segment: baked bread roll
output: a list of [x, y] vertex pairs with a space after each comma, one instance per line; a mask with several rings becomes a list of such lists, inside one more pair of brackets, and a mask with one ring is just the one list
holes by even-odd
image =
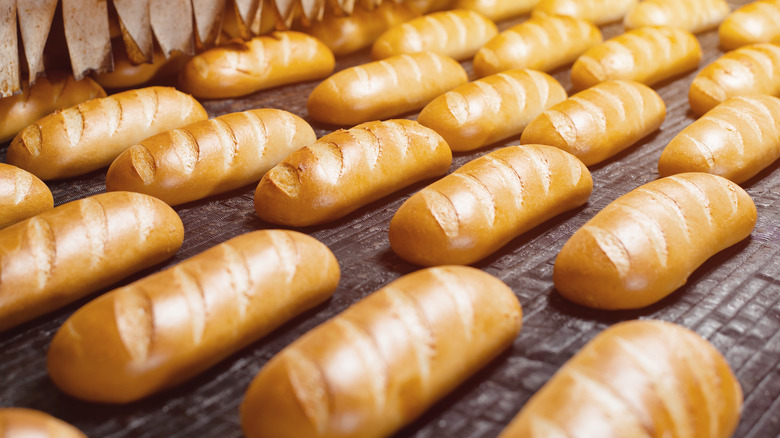
[[337, 15], [326, 11], [322, 20], [313, 22], [310, 26], [303, 29], [303, 31], [315, 37], [324, 43], [337, 56], [346, 55], [371, 46], [380, 35], [391, 28], [421, 15], [407, 3], [398, 3], [391, 1], [385, 1], [372, 10], [356, 5], [351, 15]]
[[696, 37], [689, 32], [678, 28], [655, 26], [649, 26], [631, 30], [590, 49], [577, 59], [572, 67], [571, 78], [574, 89], [581, 90], [607, 80], [633, 80], [650, 86], [697, 68], [702, 57], [702, 49]]
[[267, 222], [289, 226], [306, 226], [326, 223], [338, 219], [367, 204], [417, 182], [445, 174], [451, 165], [452, 155], [445, 141], [432, 130], [410, 120], [400, 119], [381, 122], [368, 122], [347, 130], [338, 130], [291, 154], [264, 175], [255, 192], [254, 203], [258, 216]]
[[373, 59], [382, 59], [397, 55], [426, 51], [430, 51], [448, 56], [460, 61], [473, 57], [478, 49], [499, 33], [496, 25], [487, 18], [477, 12], [466, 9], [459, 9], [433, 13], [414, 19], [391, 28], [378, 37], [372, 46], [371, 55]]
[[0, 229], [53, 208], [53, 195], [45, 183], [27, 171], [11, 165], [0, 163]]
[[29, 171], [44, 180], [48, 180], [78, 176], [107, 166], [128, 147], [150, 136], [208, 118], [206, 111], [197, 101], [190, 96], [168, 87], [149, 87], [119, 93], [103, 98], [89, 100], [78, 105], [49, 115], [28, 126], [18, 134], [8, 148], [7, 162]]
[[8, 408], [0, 408], [0, 438], [87, 438], [86, 435], [73, 426], [48, 414], [41, 411], [31, 409], [10, 407]]
[[103, 87], [110, 89], [121, 89], [137, 87], [147, 83], [155, 77], [167, 63], [164, 54], [159, 50], [155, 50], [153, 54], [153, 60], [149, 63], [144, 62], [139, 64], [134, 64], [128, 57], [128, 53], [123, 44], [116, 42], [112, 42], [112, 53], [114, 61], [113, 68], [110, 72], [97, 73], [93, 74], [93, 79]]
[[392, 218], [389, 228], [389, 240], [393, 251], [406, 261], [423, 266], [451, 264], [472, 264], [495, 252], [516, 237], [551, 218], [586, 203], [592, 189], [592, 177], [584, 164], [572, 155], [552, 146], [527, 145], [506, 147], [471, 161], [449, 175], [423, 189], [405, 201]]
[[467, 82], [467, 74], [459, 63], [446, 56], [430, 52], [421, 52], [401, 55], [345, 69], [329, 77], [315, 87], [308, 99], [307, 105], [309, 116], [316, 121], [336, 125], [349, 126], [368, 121], [385, 119], [420, 109], [436, 97], [454, 88]]
[[716, 253], [746, 238], [752, 231], [756, 222], [756, 207], [747, 193], [736, 184], [719, 176], [702, 173], [683, 173], [647, 183], [618, 198], [593, 217], [565, 243], [555, 261], [553, 278], [556, 289], [566, 298], [576, 303], [593, 308], [613, 310], [641, 308], [659, 301], [683, 285], [694, 270]]
[[56, 386], [71, 396], [88, 401], [106, 403], [125, 403], [137, 400], [190, 379], [242, 348], [256, 341], [286, 321], [329, 298], [337, 287], [340, 276], [338, 263], [330, 250], [316, 239], [294, 231], [264, 230], [245, 234], [220, 244], [173, 267], [102, 295], [81, 308], [66, 321], [53, 338], [47, 357], [49, 375]]
[[152, 195], [171, 205], [177, 205], [233, 190], [259, 181], [265, 173], [292, 152], [317, 140], [312, 128], [301, 118], [291, 113], [276, 109], [259, 109], [223, 115], [214, 119], [199, 122], [150, 137], [122, 153], [112, 164], [106, 176], [107, 191], [128, 190]]
[[504, 72], [486, 77], [460, 86], [436, 98], [424, 107], [417, 118], [418, 123], [433, 129], [442, 136], [453, 151], [467, 151], [477, 149], [521, 133], [528, 123], [548, 108], [566, 99], [566, 92], [556, 80], [547, 74], [533, 70], [519, 69]]
[[178, 250], [183, 241], [183, 225], [175, 211], [158, 199], [145, 195], [126, 192], [113, 192], [100, 194], [61, 205], [51, 210], [0, 230], [0, 265], [3, 269], [0, 281], [0, 332], [56, 309], [80, 298], [104, 288], [134, 273], [168, 259]]
[[686, 172], [704, 172], [719, 175], [739, 184], [751, 178], [780, 158], [780, 99], [764, 95], [734, 97], [725, 101], [685, 128], [668, 144], [661, 155], [658, 165], [659, 175], [664, 176]]
[[716, 27], [730, 14], [730, 8], [726, 0], [642, 0], [624, 17], [624, 28], [631, 29], [646, 26], [667, 26], [680, 28], [693, 33], [699, 33]]
[[741, 414], [742, 392], [739, 383], [723, 356], [708, 342], [697, 334], [679, 325], [654, 320], [638, 320], [615, 324], [596, 336], [559, 370], [527, 403], [498, 438], [540, 438], [572, 436], [613, 437], [669, 437], [730, 438], [736, 428]]
[[542, 0], [533, 8], [533, 13], [543, 13], [553, 15], [564, 15], [579, 18], [600, 25], [622, 20], [627, 13], [637, 4], [637, 0]]
[[760, 94], [780, 96], [780, 66], [780, 45], [770, 44], [755, 44], [742, 47], [725, 54], [701, 70], [694, 79], [689, 90], [689, 103], [692, 111], [697, 115], [702, 115], [730, 97]]
[[529, 123], [523, 132], [520, 140], [522, 144], [545, 144], [555, 146], [573, 154], [589, 166], [605, 160], [624, 150], [659, 128], [665, 119], [666, 111], [665, 104], [659, 95], [650, 88], [640, 83], [629, 81], [606, 81], [573, 95], [569, 99], [551, 107]]
[[72, 76], [62, 72], [50, 71], [47, 77], [39, 77], [31, 88], [26, 81], [22, 81], [22, 90], [21, 94], [0, 99], [0, 142], [5, 142], [15, 137], [23, 128], [41, 118], [57, 110], [70, 107], [90, 99], [107, 96], [105, 92], [94, 80], [87, 78], [77, 81]]
[[473, 61], [474, 72], [480, 77], [486, 76], [513, 69], [525, 68], [546, 71], [551, 71], [571, 63], [588, 49], [603, 42], [602, 34], [596, 26], [584, 20], [570, 17], [539, 14], [504, 31], [485, 44], [476, 54]]
[[747, 4], [734, 11], [719, 26], [720, 47], [726, 50], [732, 50], [745, 45], [760, 43], [780, 43], [780, 0], [759, 0]]
[[537, 4], [539, 0], [457, 0], [453, 7], [459, 9], [467, 9], [476, 11], [491, 20], [495, 22], [501, 21], [528, 13]]
[[179, 87], [199, 98], [219, 99], [243, 96], [262, 90], [282, 85], [312, 80], [325, 77], [333, 71], [335, 64], [334, 55], [324, 44], [312, 36], [292, 31], [285, 31], [257, 37], [245, 42], [234, 41], [229, 45], [208, 50], [193, 57], [184, 67], [179, 77]]
[[281, 351], [264, 366], [249, 387], [241, 407], [241, 416], [244, 433], [248, 438], [263, 437], [371, 438], [388, 436], [418, 416], [510, 345], [521, 328], [521, 307], [511, 289], [494, 277], [477, 269], [459, 266], [423, 269], [400, 278], [366, 297], [337, 316], [312, 330]]

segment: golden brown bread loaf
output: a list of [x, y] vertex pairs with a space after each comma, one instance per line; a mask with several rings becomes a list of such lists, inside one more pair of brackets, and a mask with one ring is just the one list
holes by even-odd
[[30, 409], [9, 407], [11, 408], [0, 408], [0, 437], [5, 438], [86, 438], [86, 435], [73, 426], [46, 413], [41, 411]]
[[650, 88], [640, 83], [629, 81], [606, 81], [573, 95], [569, 99], [551, 107], [528, 124], [521, 136], [521, 144], [545, 144], [555, 146], [575, 155], [588, 166], [601, 162], [634, 144], [660, 127], [666, 115], [665, 104], [659, 95]]
[[632, 80], [648, 85], [652, 85], [694, 69], [698, 66], [702, 56], [702, 49], [696, 37], [689, 32], [678, 28], [659, 26], [648, 26], [631, 30], [588, 50], [576, 60], [572, 67], [571, 78], [574, 89], [581, 90], [607, 80]]
[[49, 374], [55, 385], [68, 394], [83, 400], [105, 403], [125, 403], [137, 400], [185, 381], [262, 337], [286, 321], [329, 298], [338, 285], [340, 274], [336, 258], [327, 247], [312, 237], [293, 231], [263, 230], [245, 234], [218, 245], [173, 267], [102, 295], [81, 308], [66, 321], [53, 338], [47, 357]]
[[0, 163], [0, 229], [53, 208], [53, 195], [45, 183], [27, 171], [11, 165]]
[[150, 137], [126, 150], [111, 164], [106, 177], [106, 186], [108, 191], [127, 190], [152, 195], [171, 205], [176, 205], [229, 191], [259, 181], [265, 173], [292, 152], [317, 140], [312, 128], [301, 118], [286, 111], [275, 109], [258, 109], [224, 115], [213, 119], [199, 122]]
[[751, 178], [780, 158], [780, 99], [765, 94], [732, 98], [725, 101], [685, 128], [668, 144], [661, 155], [658, 165], [659, 175], [664, 176], [686, 172], [704, 172], [719, 175], [739, 184]]
[[333, 51], [336, 56], [349, 54], [370, 46], [383, 33], [392, 27], [412, 19], [420, 15], [415, 9], [406, 3], [398, 3], [389, 1], [382, 3], [372, 10], [356, 5], [352, 14], [341, 16], [326, 11], [322, 20], [313, 23], [303, 31], [317, 38]]
[[692, 111], [697, 115], [702, 115], [730, 97], [759, 94], [766, 94], [776, 96], [780, 96], [780, 66], [780, 45], [772, 44], [755, 44], [741, 47], [725, 54], [699, 72], [694, 79], [689, 90], [689, 103]]
[[0, 331], [4, 330], [56, 309], [75, 300], [108, 286], [132, 274], [169, 258], [179, 249], [183, 240], [183, 226], [180, 218], [170, 207], [158, 199], [145, 195], [126, 192], [114, 192], [100, 194], [64, 204], [26, 220], [0, 230], [0, 265], [2, 269], [0, 280]]
[[405, 276], [371, 294], [339, 315], [312, 330], [281, 351], [264, 366], [249, 387], [241, 407], [242, 426], [247, 437], [371, 438], [388, 436], [420, 415], [429, 407], [510, 345], [521, 328], [521, 307], [511, 289], [494, 277], [477, 269], [460, 266], [450, 266], [421, 270]]
[[476, 11], [495, 22], [504, 20], [528, 13], [537, 4], [539, 0], [457, 0], [453, 7], [460, 9], [467, 9]]
[[234, 41], [229, 45], [208, 50], [195, 56], [186, 64], [179, 77], [179, 87], [199, 98], [218, 99], [243, 96], [262, 90], [282, 85], [322, 78], [328, 75], [333, 71], [335, 64], [333, 52], [317, 39], [307, 34], [291, 31], [285, 31], [257, 37], [245, 42]]
[[646, 26], [668, 26], [680, 28], [693, 33], [697, 33], [717, 27], [730, 13], [730, 8], [726, 0], [642, 0], [624, 17], [624, 28], [631, 29]]
[[430, 52], [421, 52], [401, 55], [345, 69], [329, 77], [315, 87], [308, 99], [307, 105], [309, 116], [316, 121], [336, 125], [349, 126], [368, 121], [382, 120], [420, 109], [436, 97], [454, 88], [467, 82], [467, 74], [458, 62], [446, 56]]
[[533, 8], [533, 13], [544, 13], [554, 15], [562, 15], [580, 18], [593, 23], [597, 25], [601, 25], [620, 20], [637, 4], [637, 0], [542, 0]]
[[87, 78], [76, 81], [73, 76], [61, 72], [53, 71], [48, 73], [48, 77], [39, 77], [33, 86], [29, 88], [28, 81], [22, 81], [22, 90], [21, 94], [0, 99], [0, 142], [5, 142], [15, 137], [23, 128], [41, 118], [57, 110], [70, 107], [90, 99], [107, 96], [105, 92], [94, 80]]
[[206, 110], [192, 97], [169, 87], [150, 87], [118, 93], [104, 98], [93, 99], [45, 117], [28, 126], [18, 134], [8, 148], [7, 162], [29, 171], [45, 181], [81, 175], [110, 165], [112, 161], [128, 147], [150, 136], [207, 118]]
[[584, 204], [590, 195], [592, 188], [592, 179], [587, 167], [573, 155], [551, 146], [536, 145], [506, 147], [471, 161], [451, 174], [421, 190], [405, 201], [392, 218], [389, 228], [389, 240], [393, 251], [405, 260], [418, 265], [471, 264], [483, 259], [526, 231], [561, 213]]
[[654, 320], [637, 320], [615, 324], [596, 336], [559, 370], [527, 403], [498, 438], [601, 437], [671, 437], [730, 438], [738, 423], [742, 407], [742, 393], [740, 385], [723, 356], [708, 342], [697, 334], [679, 325]]
[[462, 85], [436, 98], [424, 107], [417, 118], [418, 123], [433, 129], [442, 136], [453, 151], [466, 151], [476, 149], [521, 133], [528, 123], [546, 109], [566, 99], [567, 95], [562, 86], [552, 77], [545, 73], [533, 70], [517, 69], [496, 74]]
[[453, 10], [437, 12], [416, 18], [388, 29], [372, 45], [371, 56], [375, 59], [382, 59], [397, 55], [427, 51], [443, 54], [457, 60], [463, 60], [473, 57], [477, 50], [499, 33], [496, 25], [487, 18], [477, 12], [466, 9]]
[[104, 88], [113, 89], [120, 89], [136, 87], [140, 86], [148, 82], [156, 76], [167, 63], [164, 54], [159, 50], [155, 50], [153, 54], [153, 60], [150, 64], [145, 62], [138, 64], [134, 64], [128, 57], [128, 53], [123, 44], [114, 41], [112, 44], [112, 52], [114, 61], [113, 70], [109, 72], [97, 73], [93, 74], [93, 79]]
[[473, 60], [473, 67], [477, 76], [482, 77], [513, 69], [526, 68], [544, 71], [551, 71], [571, 63], [586, 50], [603, 42], [602, 34], [596, 26], [584, 20], [571, 17], [539, 14], [502, 32], [487, 43], [478, 51]]
[[726, 50], [732, 50], [745, 45], [760, 43], [780, 43], [780, 0], [759, 0], [747, 4], [732, 12], [719, 26], [720, 47]]
[[445, 141], [432, 130], [410, 120], [400, 119], [381, 122], [368, 122], [347, 130], [338, 130], [291, 154], [265, 174], [255, 191], [254, 204], [258, 216], [267, 222], [289, 226], [305, 226], [326, 223], [340, 218], [359, 208], [416, 182], [445, 174], [451, 165], [452, 155]]
[[640, 308], [657, 302], [683, 285], [694, 270], [716, 253], [746, 238], [754, 229], [757, 214], [755, 205], [747, 193], [736, 184], [719, 176], [702, 173], [683, 173], [647, 183], [618, 198], [593, 217], [565, 243], [555, 261], [553, 278], [556, 289], [569, 300], [588, 307], [611, 310]]

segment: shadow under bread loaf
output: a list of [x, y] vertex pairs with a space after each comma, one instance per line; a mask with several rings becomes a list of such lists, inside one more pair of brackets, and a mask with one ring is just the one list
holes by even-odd
[[659, 301], [683, 285], [696, 268], [718, 252], [748, 237], [756, 224], [757, 210], [750, 196], [736, 184], [719, 176], [703, 173], [683, 173], [653, 181], [637, 188], [613, 201], [576, 231], [561, 249], [554, 264], [553, 281], [558, 292], [570, 301], [592, 308], [612, 310], [641, 308]]
[[648, 26], [631, 30], [588, 50], [576, 60], [572, 67], [571, 74], [572, 85], [575, 90], [581, 90], [608, 80], [632, 80], [650, 86], [694, 69], [698, 66], [702, 56], [701, 46], [694, 35], [682, 29], [658, 26]]
[[321, 138], [312, 144], [292, 153], [264, 175], [255, 191], [254, 204], [258, 217], [270, 223], [291, 226], [306, 226], [326, 223], [340, 218], [359, 208], [416, 182], [445, 174], [451, 165], [452, 153], [444, 140], [432, 130], [410, 120], [400, 119], [380, 122], [368, 122], [347, 130], [338, 130]]
[[17, 167], [0, 162], [0, 229], [53, 208], [53, 196], [47, 185], [30, 173]]
[[526, 126], [520, 140], [522, 144], [545, 144], [558, 147], [574, 155], [589, 166], [605, 160], [634, 144], [660, 127], [665, 119], [666, 111], [665, 103], [654, 90], [638, 82], [617, 80], [603, 82], [576, 94], [546, 110]]
[[0, 264], [2, 271], [0, 282], [0, 331], [4, 330], [49, 312], [110, 285], [134, 273], [163, 261], [174, 255], [183, 242], [183, 225], [177, 213], [162, 201], [146, 195], [127, 192], [114, 192], [100, 194], [64, 204], [33, 217], [0, 230]]
[[241, 407], [242, 426], [247, 437], [371, 438], [388, 436], [421, 415], [427, 409], [512, 344], [521, 327], [521, 307], [512, 290], [495, 277], [477, 269], [460, 266], [448, 266], [422, 270], [403, 276], [364, 298], [335, 317], [306, 333], [267, 362], [249, 386]]
[[728, 52], [705, 67], [698, 73], [691, 84], [689, 91], [689, 102], [691, 110], [699, 117], [730, 97], [758, 94], [765, 94], [780, 97], [780, 63], [780, 44], [753, 44]]
[[72, 75], [56, 71], [52, 71], [46, 76], [39, 77], [31, 88], [26, 81], [22, 81], [22, 92], [17, 95], [0, 99], [0, 143], [13, 139], [23, 128], [43, 117], [58, 110], [70, 107], [91, 99], [106, 96], [105, 92], [96, 82], [89, 78], [76, 81]]
[[244, 96], [265, 89], [287, 84], [317, 79], [327, 76], [333, 71], [335, 64], [334, 55], [324, 44], [312, 36], [292, 31], [274, 32], [269, 35], [256, 37], [248, 41], [234, 41], [225, 46], [210, 49], [197, 55], [187, 62], [179, 76], [179, 87], [199, 98], [219, 99]]
[[539, 438], [579, 436], [588, 437], [669, 437], [730, 438], [736, 428], [741, 414], [743, 398], [740, 385], [726, 360], [709, 342], [694, 332], [677, 324], [651, 320], [637, 320], [615, 324], [601, 332], [566, 363], [526, 404], [498, 438]]
[[579, 18], [590, 22], [598, 26], [621, 20], [636, 5], [638, 0], [541, 0], [533, 9], [532, 14], [543, 13], [553, 15], [564, 15]]
[[720, 25], [718, 30], [719, 34], [720, 47], [725, 50], [732, 50], [745, 45], [760, 43], [780, 43], [780, 0], [759, 0], [747, 4], [732, 12]]
[[686, 172], [704, 172], [719, 175], [739, 184], [748, 180], [780, 158], [780, 98], [764, 95], [752, 95], [732, 98], [723, 102], [683, 129], [664, 149], [658, 163], [659, 175], [664, 176]]
[[80, 430], [69, 424], [44, 412], [32, 409], [8, 407], [6, 408], [0, 408], [0, 437], [7, 438], [88, 438]]
[[176, 385], [202, 372], [231, 354], [259, 339], [286, 321], [329, 298], [336, 288], [340, 277], [338, 262], [330, 250], [316, 239], [294, 231], [278, 230], [263, 230], [247, 233], [220, 244], [173, 267], [104, 294], [81, 308], [68, 319], [53, 338], [47, 357], [49, 374], [56, 386], [68, 394], [83, 400], [106, 403], [127, 403]]
[[535, 145], [506, 147], [471, 161], [451, 174], [419, 191], [404, 202], [392, 218], [389, 228], [389, 239], [393, 251], [406, 261], [425, 266], [474, 263], [488, 256], [521, 234], [559, 214], [584, 204], [592, 191], [592, 179], [587, 167], [573, 155], [551, 146]]
[[329, 124], [347, 126], [374, 120], [382, 120], [420, 109], [436, 97], [468, 81], [467, 74], [461, 65], [453, 59], [446, 56], [430, 52], [420, 52], [401, 55], [344, 69], [329, 77], [315, 87], [308, 99], [307, 106], [309, 116], [316, 121]]
[[104, 98], [93, 99], [47, 116], [28, 126], [17, 135], [8, 148], [7, 162], [29, 171], [45, 181], [81, 175], [107, 166], [128, 147], [150, 136], [208, 118], [204, 108], [191, 96], [169, 87], [148, 87], [114, 94]]
[[259, 181], [265, 173], [292, 152], [317, 140], [312, 128], [302, 118], [286, 111], [275, 109], [257, 109], [225, 115], [199, 122], [150, 137], [124, 151], [111, 165], [106, 176], [107, 191], [128, 190], [152, 195], [171, 205], [176, 205], [229, 191]]
[[667, 26], [680, 28], [693, 33], [699, 33], [716, 27], [730, 14], [730, 8], [726, 0], [642, 0], [624, 17], [624, 26], [627, 30], [645, 26]]

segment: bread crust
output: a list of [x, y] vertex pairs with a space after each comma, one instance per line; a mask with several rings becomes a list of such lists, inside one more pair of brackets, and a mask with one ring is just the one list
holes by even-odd
[[720, 47], [725, 50], [733, 50], [742, 46], [759, 43], [780, 43], [780, 0], [759, 0], [747, 4], [732, 12], [720, 25], [718, 31], [719, 35]]
[[20, 438], [33, 436], [50, 438], [87, 438], [86, 435], [73, 426], [44, 412], [36, 410], [23, 408], [7, 407], [9, 408], [0, 408], [0, 436], [7, 438], [19, 437]]
[[53, 195], [46, 184], [29, 172], [11, 165], [0, 163], [0, 229], [53, 208]]
[[680, 28], [696, 34], [716, 27], [730, 14], [730, 8], [726, 0], [642, 0], [624, 17], [624, 26], [627, 30], [645, 26], [668, 26]]
[[553, 15], [562, 15], [576, 17], [593, 23], [597, 25], [602, 25], [621, 20], [636, 5], [638, 0], [541, 0], [533, 9], [533, 14], [542, 13]]

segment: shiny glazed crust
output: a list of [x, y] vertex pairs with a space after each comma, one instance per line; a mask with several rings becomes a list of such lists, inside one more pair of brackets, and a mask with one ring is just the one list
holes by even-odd
[[719, 176], [702, 173], [682, 173], [647, 183], [618, 198], [593, 217], [565, 243], [555, 261], [553, 279], [556, 289], [567, 299], [588, 307], [611, 310], [640, 308], [655, 303], [673, 292], [685, 283], [692, 272], [714, 254], [748, 237], [755, 226], [757, 214], [755, 205], [748, 194], [736, 184]]
[[459, 266], [424, 269], [405, 276], [378, 290], [329, 321], [308, 332], [269, 361], [251, 383], [241, 407], [243, 429], [248, 438], [260, 437], [367, 438], [388, 436], [414, 419], [510, 345], [521, 328], [521, 308], [513, 292], [498, 279], [477, 269]]
[[758, 0], [745, 5], [731, 13], [719, 26], [719, 36], [721, 49], [732, 50], [745, 45], [760, 43], [780, 43], [780, 0]]
[[624, 23], [626, 30], [646, 26], [667, 26], [680, 28], [693, 33], [699, 33], [716, 27], [730, 14], [730, 8], [726, 0], [642, 0], [625, 16]]
[[723, 356], [708, 342], [697, 334], [679, 325], [653, 320], [637, 320], [616, 324], [599, 334], [562, 367], [531, 399], [498, 438], [544, 438], [565, 436], [610, 437], [667, 437], [730, 438], [741, 415], [742, 395], [740, 385]]
[[139, 399], [187, 380], [261, 337], [291, 318], [329, 298], [338, 284], [340, 275], [337, 261], [328, 248], [313, 238], [293, 231], [263, 230], [242, 235], [214, 247], [175, 266], [103, 295], [84, 306], [68, 319], [54, 337], [47, 356], [49, 374], [56, 385], [70, 395], [84, 400], [108, 403], [124, 403]]
[[25, 408], [0, 408], [0, 437], [7, 438], [87, 438], [86, 435], [73, 426], [44, 412]]
[[541, 0], [533, 10], [533, 14], [540, 13], [544, 13], [554, 15], [562, 15], [576, 17], [593, 23], [597, 25], [602, 25], [623, 19], [626, 14], [637, 4], [637, 0]]
[[473, 10], [496, 22], [515, 17], [528, 13], [537, 4], [539, 0], [457, 0], [453, 6], [455, 8]]
[[11, 165], [0, 163], [0, 229], [53, 208], [53, 195], [45, 183], [27, 171]]

